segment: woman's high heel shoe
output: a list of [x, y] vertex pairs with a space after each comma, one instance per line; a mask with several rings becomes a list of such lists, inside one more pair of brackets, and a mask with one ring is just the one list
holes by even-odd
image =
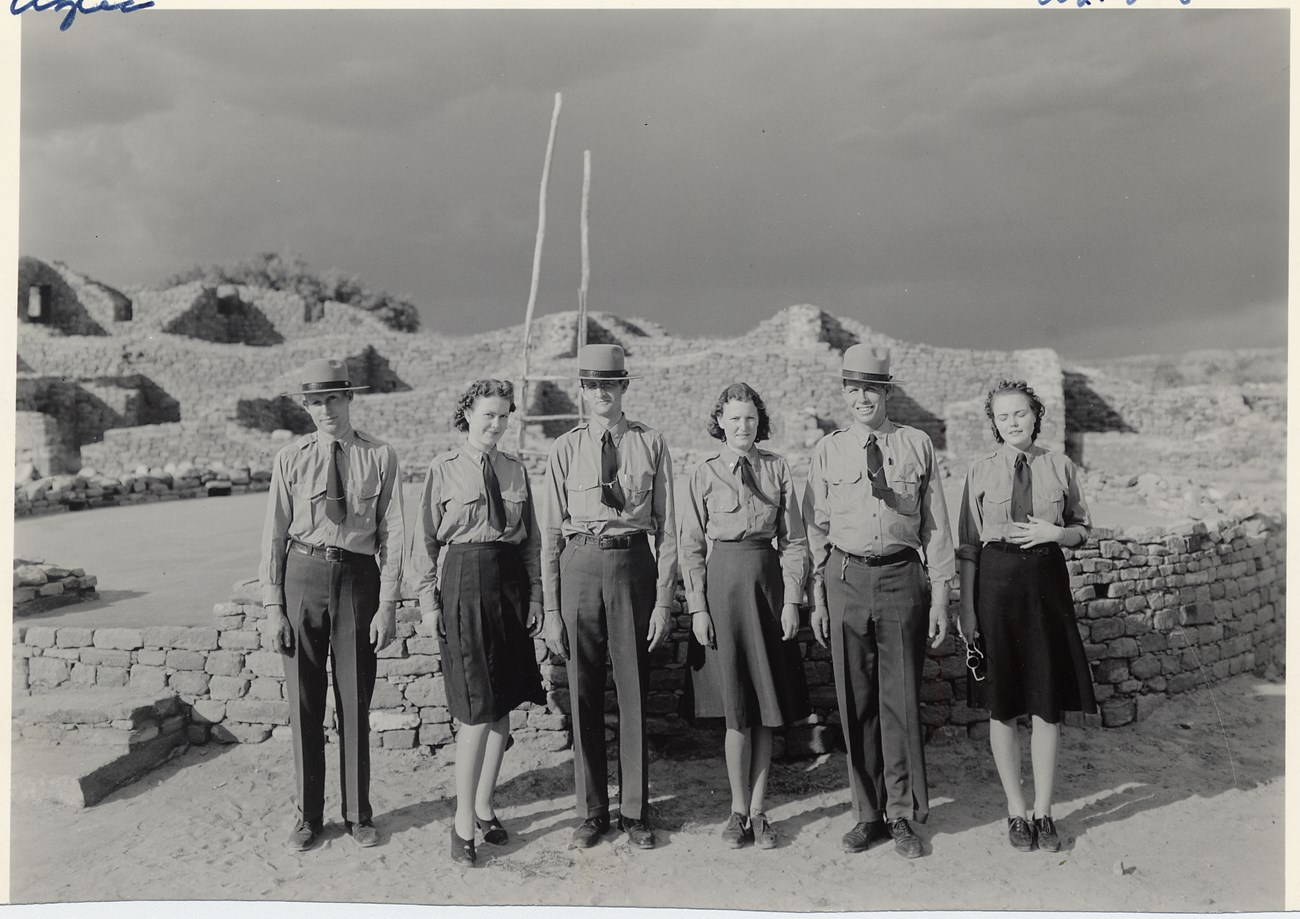
[[473, 839], [462, 839], [457, 833], [453, 824], [451, 831], [450, 853], [452, 860], [472, 867], [476, 860], [475, 845]]
[[490, 844], [500, 846], [506, 843], [510, 837], [496, 815], [489, 819], [475, 818], [475, 822], [478, 829], [483, 835], [483, 841]]

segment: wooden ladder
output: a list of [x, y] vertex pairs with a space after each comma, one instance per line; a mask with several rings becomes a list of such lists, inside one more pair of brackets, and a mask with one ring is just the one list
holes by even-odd
[[[546, 199], [551, 162], [561, 103], [561, 93], [556, 93], [539, 194], [539, 215], [533, 262], [533, 271], [523, 330], [522, 365], [516, 403], [519, 422], [517, 452], [522, 455], [527, 453], [526, 438], [529, 425], [555, 421], [583, 421], [581, 394], [577, 399], [578, 413], [529, 415], [530, 383], [574, 381], [573, 375], [541, 374], [530, 373], [531, 337], [537, 295], [546, 216]], [[591, 167], [591, 153], [587, 149], [584, 153], [581, 218], [581, 281], [578, 293], [578, 310], [576, 332], [576, 347], [580, 348], [587, 343], [587, 304], [590, 275], [588, 221]]]

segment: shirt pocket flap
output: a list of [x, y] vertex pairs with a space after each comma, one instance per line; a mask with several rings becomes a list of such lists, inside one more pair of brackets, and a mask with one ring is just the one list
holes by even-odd
[[380, 494], [382, 490], [382, 483], [371, 483], [367, 482], [358, 487], [356, 493], [356, 497], [362, 501], [366, 501], [376, 499]]
[[707, 510], [711, 513], [730, 513], [739, 510], [740, 505], [738, 492], [720, 489], [709, 493], [705, 497], [705, 503]]
[[630, 495], [643, 495], [651, 490], [653, 483], [653, 473], [648, 471], [624, 473], [620, 478], [622, 485]]
[[521, 487], [519, 488], [506, 488], [502, 489], [502, 496], [505, 501], [519, 503], [526, 501], [527, 497], [527, 490]]
[[565, 485], [566, 490], [571, 493], [586, 493], [592, 490], [601, 487], [597, 477], [593, 475], [588, 475], [576, 474], [571, 478], [566, 480]]
[[985, 491], [983, 499], [985, 504], [994, 505], [1002, 505], [1010, 502], [1012, 495], [1011, 484], [1008, 482], [1000, 482], [991, 486]]
[[323, 499], [327, 490], [325, 486], [310, 482], [303, 481], [290, 485], [291, 494], [295, 497], [309, 501], [316, 499]]
[[856, 483], [862, 480], [864, 472], [860, 469], [832, 469], [827, 471], [827, 482], [836, 485], [846, 485]]

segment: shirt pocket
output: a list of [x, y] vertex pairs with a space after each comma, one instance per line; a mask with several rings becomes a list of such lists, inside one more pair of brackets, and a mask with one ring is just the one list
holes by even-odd
[[324, 486], [309, 482], [298, 482], [290, 486], [292, 504], [293, 520], [302, 527], [313, 529], [319, 526], [326, 519], [324, 511], [326, 490]]
[[905, 465], [894, 478], [888, 481], [888, 485], [893, 493], [893, 504], [891, 509], [900, 515], [913, 516], [918, 514], [919, 510], [923, 480], [915, 469]]
[[479, 524], [486, 525], [488, 516], [486, 505], [486, 496], [477, 492], [458, 492], [448, 496], [442, 506], [442, 514], [444, 522], [450, 521], [453, 526], [452, 539], [455, 535], [455, 531], [464, 531], [472, 528]]
[[373, 475], [367, 475], [356, 481], [349, 482], [348, 497], [348, 525], [353, 528], [358, 528], [371, 532], [376, 526], [378, 500], [382, 487], [382, 481], [376, 469]]
[[828, 501], [832, 530], [838, 530], [836, 522], [851, 524], [859, 516], [868, 493], [869, 482], [862, 469], [830, 469], [827, 473]]
[[651, 500], [653, 485], [653, 473], [648, 471], [620, 473], [619, 479], [625, 498], [625, 514], [638, 520], [648, 513]]
[[520, 522], [525, 512], [527, 497], [527, 489], [521, 488], [506, 488], [502, 490], [502, 497], [505, 508], [507, 521], [506, 532], [513, 530]]
[[[1001, 535], [1001, 531], [1011, 524], [1011, 499], [1012, 495], [1010, 483], [1002, 482], [988, 488], [983, 495], [981, 505], [985, 532], [994, 535]], [[992, 528], [1001, 528], [996, 531]]]
[[576, 475], [565, 481], [569, 514], [570, 519], [575, 522], [594, 520], [606, 516], [605, 511], [610, 510], [602, 505], [600, 483], [596, 476]]
[[726, 538], [734, 538], [733, 533], [738, 533], [744, 523], [739, 493], [729, 489], [719, 487], [705, 495], [704, 499], [708, 523], [714, 524], [707, 529], [726, 534]]

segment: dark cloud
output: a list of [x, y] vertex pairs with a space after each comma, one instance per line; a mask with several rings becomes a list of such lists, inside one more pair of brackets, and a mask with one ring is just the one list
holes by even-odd
[[[185, 266], [280, 248], [413, 297], [435, 329], [460, 332], [519, 322], [528, 290], [541, 161], [554, 91], [565, 92], [552, 181], [541, 296], [543, 311], [576, 305], [581, 151], [593, 151], [592, 307], [642, 314], [683, 335], [749, 328], [789, 302], [813, 302], [904, 338], [981, 347], [1049, 346], [1073, 351], [1273, 342], [1286, 312], [1287, 20], [1285, 11], [1131, 10], [1099, 16], [1054, 15], [1033, 9], [986, 11], [609, 11], [157, 12], [61, 33], [24, 28], [22, 245], [119, 284], [154, 280]], [[1222, 325], [1225, 310], [1251, 319]]]

